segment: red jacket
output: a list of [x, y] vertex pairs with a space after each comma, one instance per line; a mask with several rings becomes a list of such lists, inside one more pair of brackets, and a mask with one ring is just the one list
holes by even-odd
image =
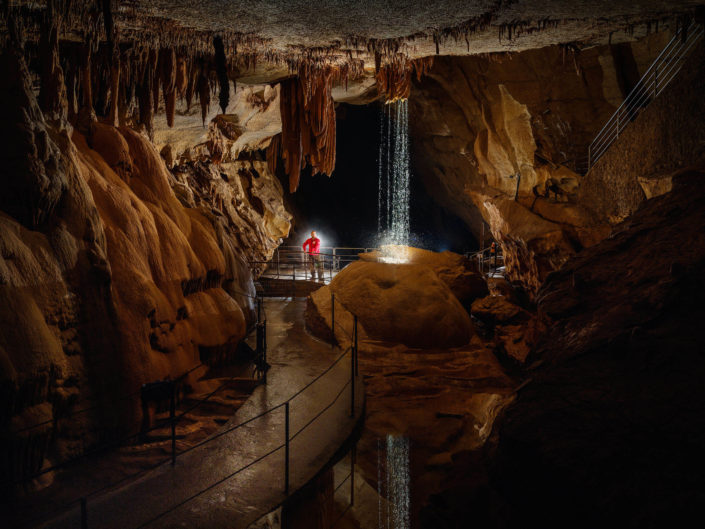
[[305, 252], [307, 251], [306, 248], [309, 247], [308, 253], [313, 254], [319, 254], [320, 248], [320, 238], [309, 238], [304, 242], [302, 247]]

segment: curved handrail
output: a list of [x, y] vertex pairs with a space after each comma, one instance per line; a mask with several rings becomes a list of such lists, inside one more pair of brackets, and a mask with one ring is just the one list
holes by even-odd
[[[202, 489], [138, 526], [134, 529], [141, 529], [226, 481], [265, 458], [286, 447], [288, 456], [288, 445], [306, 429], [312, 425], [318, 418], [335, 404], [348, 387], [355, 386], [357, 359], [356, 346], [352, 344], [333, 360], [329, 366], [296, 392], [285, 400], [252, 417], [221, 431], [194, 445], [176, 453], [175, 458], [208, 444], [284, 407], [287, 415], [287, 432], [285, 442], [267, 453], [254, 459], [242, 467]], [[338, 391], [331, 401], [294, 433], [290, 435], [288, 429], [288, 415], [291, 402], [324, 377], [349, 354], [351, 359], [351, 377]], [[80, 503], [84, 506], [87, 499], [129, 481], [137, 478], [167, 463], [171, 459], [166, 459], [154, 465], [139, 472], [93, 490], [64, 504], [58, 509], [49, 514], [52, 518], [66, 511]], [[355, 405], [355, 396], [353, 388], [352, 393], [352, 410]], [[288, 462], [286, 482], [288, 490]], [[48, 516], [45, 514], [40, 517], [46, 520]], [[29, 521], [36, 522], [39, 518]]]

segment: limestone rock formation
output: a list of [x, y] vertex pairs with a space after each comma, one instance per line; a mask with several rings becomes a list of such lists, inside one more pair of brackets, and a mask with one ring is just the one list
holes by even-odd
[[673, 173], [691, 166], [699, 167], [705, 164], [705, 124], [701, 116], [705, 113], [705, 101], [693, 87], [705, 86], [705, 45], [700, 41], [686, 61], [676, 80], [645, 108], [641, 110], [631, 124], [626, 127], [612, 146], [590, 171], [579, 191], [579, 200], [603, 218], [607, 218], [612, 224], [620, 222], [634, 212], [643, 201], [670, 190], [670, 181]]
[[705, 244], [700, 232], [705, 222], [703, 172], [691, 172], [674, 179], [672, 192], [645, 202], [626, 222], [617, 226], [610, 237], [583, 252], [547, 279], [538, 296], [538, 309], [548, 327], [547, 334], [528, 359], [535, 362], [528, 381], [496, 425], [490, 465], [497, 504], [493, 507], [501, 526], [588, 527], [604, 526], [659, 527], [685, 524], [701, 508], [703, 467], [700, 448], [705, 441], [702, 381], [705, 376], [702, 335], [697, 331], [703, 320]]
[[473, 334], [473, 327], [468, 314], [446, 284], [427, 266], [415, 264], [395, 264], [357, 261], [349, 265], [338, 274], [329, 285], [319, 289], [310, 296], [308, 321], [323, 320], [327, 328], [331, 329], [331, 293], [336, 297], [336, 338], [341, 343], [349, 342], [345, 335], [351, 327], [352, 314], [357, 315], [359, 324], [362, 328], [359, 332], [361, 338], [401, 344], [418, 348], [445, 348], [462, 346], [469, 342]]
[[[432, 269], [441, 280], [446, 284], [461, 303], [469, 305], [477, 298], [485, 296], [488, 292], [486, 282], [477, 270], [475, 263], [461, 255], [449, 251], [437, 252], [411, 247], [405, 247], [404, 253], [410, 264], [426, 266]], [[373, 262], [380, 260], [381, 254], [378, 250], [360, 254], [360, 260]]]
[[[13, 98], [4, 108], [9, 137], [0, 154], [8, 176], [0, 205], [0, 393], [3, 397], [0, 418], [3, 451], [2, 474], [16, 480], [32, 475], [45, 465], [62, 461], [85, 451], [107, 431], [133, 431], [139, 423], [139, 388], [142, 383], [180, 377], [200, 364], [211, 364], [236, 347], [254, 320], [254, 288], [247, 259], [268, 257], [288, 231], [290, 217], [283, 206], [281, 185], [267, 171], [266, 162], [238, 162], [231, 164], [191, 164], [172, 175], [154, 145], [143, 135], [130, 128], [87, 121], [82, 134], [63, 121], [46, 122], [35, 100], [22, 54], [6, 48], [1, 61], [13, 75], [3, 76], [3, 92]], [[192, 372], [184, 383], [196, 387], [199, 371]], [[73, 416], [80, 408], [90, 411]]]
[[[438, 57], [425, 77], [412, 87], [412, 105], [417, 172], [426, 182], [429, 193], [463, 219], [481, 240], [483, 222], [503, 248], [508, 276], [534, 294], [549, 272], [557, 269], [579, 250], [596, 243], [609, 233], [610, 220], [583, 198], [581, 168], [586, 161], [588, 145], [626, 93], [669, 38], [667, 33], [659, 33], [630, 45], [602, 46], [581, 50], [552, 47], [488, 58], [476, 57], [458, 58]], [[597, 198], [603, 191], [594, 186], [589, 195]], [[621, 200], [617, 192], [613, 199]]]
[[514, 364], [523, 365], [526, 359], [543, 332], [543, 328], [532, 313], [521, 307], [503, 296], [492, 295], [476, 300], [472, 305], [471, 312], [472, 316], [483, 322], [487, 326], [488, 330], [492, 335], [500, 355]]

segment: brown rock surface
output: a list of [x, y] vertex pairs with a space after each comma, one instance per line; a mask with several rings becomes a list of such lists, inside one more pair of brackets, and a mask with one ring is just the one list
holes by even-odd
[[670, 185], [670, 173], [692, 166], [701, 167], [705, 162], [705, 124], [702, 117], [705, 113], [705, 102], [696, 87], [705, 86], [705, 44], [701, 40], [695, 47], [676, 78], [648, 107], [642, 110], [631, 124], [627, 126], [610, 148], [591, 170], [579, 192], [579, 200], [597, 214], [613, 223], [620, 222], [635, 211], [644, 200], [668, 190]]
[[309, 303], [315, 306], [315, 311], [331, 328], [331, 292], [336, 296], [336, 337], [340, 343], [346, 343], [346, 337], [341, 335], [340, 326], [347, 330], [352, 328], [350, 313], [357, 315], [362, 329], [360, 333], [361, 338], [403, 344], [410, 347], [429, 348], [455, 347], [467, 344], [473, 335], [473, 328], [468, 314], [451, 291], [430, 268], [422, 265], [408, 264], [394, 264], [358, 261], [351, 264], [341, 271], [328, 286], [323, 287], [311, 294]]
[[[587, 147], [629, 89], [671, 36], [662, 32], [629, 45], [592, 47], [578, 52], [550, 47], [498, 57], [437, 57], [429, 73], [413, 86], [411, 97], [416, 168], [431, 195], [463, 219], [480, 240], [483, 222], [488, 225], [492, 235], [502, 246], [508, 276], [513, 281], [519, 281], [534, 295], [549, 272], [559, 268], [580, 249], [595, 244], [609, 233], [609, 218], [592, 207], [581, 186], [583, 179], [575, 170], [587, 155]], [[542, 195], [551, 181], [563, 192], [546, 198]], [[589, 194], [597, 200], [605, 193], [594, 185]], [[609, 200], [620, 201], [622, 196], [617, 190]]]
[[[407, 247], [404, 251], [409, 263], [427, 266], [433, 270], [436, 274], [451, 290], [456, 297], [463, 303], [470, 303], [475, 299], [487, 294], [487, 285], [484, 279], [477, 270], [475, 263], [461, 255], [449, 251], [437, 252], [411, 247]], [[372, 251], [360, 255], [360, 259], [364, 261], [378, 261], [382, 255], [379, 251]]]
[[506, 359], [515, 364], [523, 365], [527, 357], [543, 332], [543, 328], [532, 313], [515, 304], [505, 297], [492, 295], [475, 301], [472, 305], [471, 312], [473, 316], [487, 325], [488, 329], [493, 335], [501, 359]]
[[[84, 136], [61, 122], [46, 124], [32, 92], [21, 54], [5, 49], [1, 60], [14, 75], [3, 76], [3, 92], [13, 98], [3, 109], [10, 140], [3, 143], [0, 157], [10, 176], [0, 200], [0, 426], [2, 437], [2, 474], [16, 480], [38, 471], [43, 465], [60, 462], [85, 451], [104, 435], [104, 428], [133, 430], [140, 423], [139, 398], [133, 397], [143, 382], [178, 377], [200, 363], [233, 351], [253, 320], [253, 283], [245, 257], [268, 255], [288, 231], [290, 217], [281, 203], [281, 188], [262, 162], [245, 162], [219, 168], [205, 167], [207, 178], [179, 181], [170, 173], [154, 145], [132, 129], [89, 123]], [[208, 389], [210, 382], [198, 383], [194, 372], [185, 383], [197, 390]], [[91, 409], [91, 413], [71, 414], [78, 409]]]
[[608, 526], [635, 527], [659, 527], [687, 525], [703, 503], [701, 448], [703, 444], [705, 395], [702, 382], [705, 375], [704, 342], [698, 330], [704, 317], [705, 282], [705, 245], [701, 233], [705, 218], [702, 172], [692, 172], [675, 179], [672, 192], [646, 202], [607, 239], [577, 256], [549, 278], [538, 294], [538, 308], [548, 325], [547, 335], [529, 358], [539, 361], [530, 373], [530, 379], [503, 415], [495, 430], [491, 469], [498, 503], [495, 507], [501, 526], [587, 527]]

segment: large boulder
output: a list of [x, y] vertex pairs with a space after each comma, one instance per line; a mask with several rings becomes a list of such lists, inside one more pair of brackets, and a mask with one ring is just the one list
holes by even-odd
[[[403, 252], [410, 264], [422, 265], [431, 268], [436, 274], [451, 290], [456, 297], [464, 304], [470, 304], [473, 300], [488, 295], [487, 283], [478, 271], [474, 262], [462, 255], [448, 251], [437, 252], [411, 247], [404, 247]], [[383, 256], [383, 252], [375, 251], [359, 255], [361, 259], [367, 261], [379, 261]]]
[[351, 314], [357, 315], [361, 328], [359, 337], [407, 345], [416, 348], [450, 348], [468, 344], [473, 334], [473, 326], [468, 314], [450, 289], [431, 268], [421, 265], [359, 261], [351, 264], [339, 273], [330, 284], [314, 292], [309, 299], [308, 321], [310, 326], [317, 321], [319, 330], [323, 321], [329, 330], [331, 326], [331, 294], [335, 295], [336, 340], [344, 343], [351, 328]]

